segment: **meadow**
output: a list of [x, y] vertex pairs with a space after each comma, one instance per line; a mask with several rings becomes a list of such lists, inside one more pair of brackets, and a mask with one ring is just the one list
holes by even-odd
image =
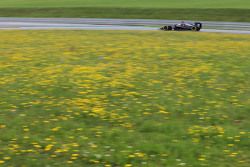
[[24, 0], [1, 0], [0, 2], [0, 6], [3, 7], [22, 7], [26, 8], [27, 7], [37, 8], [44, 7], [123, 7], [146, 8], [200, 8], [204, 9], [209, 8], [231, 8], [246, 9], [250, 9], [250, 1], [246, 0], [201, 0], [203, 1], [197, 0], [187, 0], [189, 1], [183, 0], [176, 1], [170, 0], [141, 0], [137, 1], [133, 0], [115, 0], [117, 1], [111, 0]]
[[172, 0], [139, 0], [141, 1], [130, 0], [56, 0], [0, 0], [0, 16], [13, 17], [80, 17], [103, 18], [139, 18], [168, 19], [191, 20], [201, 20], [208, 21], [212, 20], [217, 21], [235, 21], [250, 22], [250, 0], [185, 0], [174, 1]]
[[250, 111], [250, 35], [244, 35], [184, 32], [98, 31], [23, 31], [6, 30], [0, 32], [0, 166], [67, 166], [106, 167], [174, 167], [178, 166], [197, 167], [205, 166], [234, 167], [248, 167], [250, 158], [249, 141]]

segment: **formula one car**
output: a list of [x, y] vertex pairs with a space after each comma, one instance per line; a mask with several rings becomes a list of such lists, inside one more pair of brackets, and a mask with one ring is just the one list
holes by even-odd
[[202, 27], [202, 23], [198, 22], [192, 23], [194, 24], [181, 22], [180, 24], [168, 25], [161, 27], [160, 30], [169, 31], [173, 30], [178, 31], [200, 31]]

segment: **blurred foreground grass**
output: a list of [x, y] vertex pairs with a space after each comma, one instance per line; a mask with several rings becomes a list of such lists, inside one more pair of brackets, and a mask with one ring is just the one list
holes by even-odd
[[249, 148], [250, 72], [250, 36], [224, 34], [177, 32], [163, 32], [117, 31], [0, 31], [0, 165], [7, 166], [114, 166], [145, 166], [154, 167], [192, 166], [247, 167], [249, 163]]

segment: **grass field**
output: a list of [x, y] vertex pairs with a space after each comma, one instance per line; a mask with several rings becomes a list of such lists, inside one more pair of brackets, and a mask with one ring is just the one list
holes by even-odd
[[204, 9], [209, 8], [215, 9], [213, 8], [227, 8], [250, 9], [250, 1], [248, 0], [192, 0], [181, 0], [177, 1], [171, 0], [138, 0], [140, 1], [132, 0], [115, 0], [117, 1], [111, 0], [1, 0], [0, 2], [0, 6], [3, 7], [22, 7], [26, 8], [28, 7], [35, 8], [46, 7], [44, 8], [51, 7], [121, 7], [128, 8], [126, 7], [141, 8], [200, 8]]
[[176, 1], [170, 0], [142, 0], [138, 1], [132, 0], [77, 0], [24, 0], [0, 0], [0, 16], [25, 17], [82, 17], [105, 18], [140, 18], [169, 19], [192, 20], [238, 21], [246, 22], [250, 22], [250, 0], [190, 0], [189, 1], [183, 0]]
[[250, 117], [249, 113], [250, 105], [249, 97], [250, 93], [250, 36], [222, 34], [160, 32], [98, 31], [0, 31], [0, 152], [0, 164], [8, 166], [82, 166], [129, 167], [133, 166], [162, 167], [188, 166], [197, 167], [203, 166], [236, 167], [248, 167], [250, 162], [249, 139]]

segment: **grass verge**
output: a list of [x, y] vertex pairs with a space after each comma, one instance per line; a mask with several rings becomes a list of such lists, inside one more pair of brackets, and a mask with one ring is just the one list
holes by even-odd
[[162, 9], [148, 8], [150, 9], [144, 8], [114, 8], [92, 7], [80, 7], [78, 8], [0, 8], [0, 16], [3, 17], [60, 17], [95, 18], [130, 18], [153, 19], [166, 19], [189, 20], [193, 20], [214, 21], [225, 21], [246, 22], [250, 22], [250, 9], [173, 9]]
[[1, 0], [0, 2], [0, 6], [4, 7], [25, 8], [25, 7], [29, 8], [35, 8], [39, 7], [43, 8], [56, 7], [120, 7], [129, 8], [133, 7], [138, 8], [204, 8], [225, 8], [250, 9], [250, 4], [249, 0], [201, 0], [187, 0], [189, 1], [183, 0], [176, 1], [170, 0], [142, 0], [138, 1], [132, 0], [115, 0], [117, 1], [111, 0], [58, 0], [21, 0]]

